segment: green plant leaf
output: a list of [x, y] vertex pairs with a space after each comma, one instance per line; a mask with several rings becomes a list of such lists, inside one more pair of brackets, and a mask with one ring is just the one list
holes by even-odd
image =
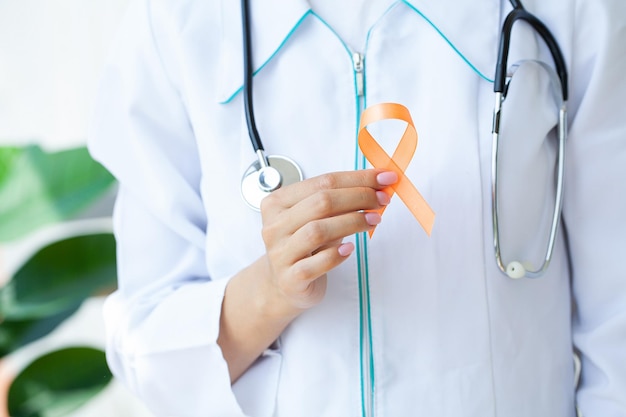
[[4, 148], [0, 155], [0, 162], [6, 168], [0, 168], [0, 242], [12, 240], [23, 236], [46, 224], [69, 219], [88, 206], [105, 193], [114, 182], [114, 178], [99, 164], [92, 159], [85, 147], [50, 153], [44, 152], [39, 146], [27, 146], [18, 151], [14, 148]]
[[29, 320], [5, 320], [0, 323], [0, 358], [3, 357], [25, 345], [41, 338], [49, 334], [63, 322], [77, 311], [80, 305], [76, 305], [75, 307], [45, 318]]
[[9, 412], [12, 417], [60, 417], [65, 416], [82, 406], [107, 386], [112, 379], [112, 375], [106, 364], [105, 355], [101, 350], [85, 347], [73, 347], [59, 350], [45, 355], [37, 359], [25, 368], [14, 380], [9, 390], [8, 400]]
[[56, 314], [74, 307], [90, 296], [99, 293], [107, 293], [114, 289], [116, 284], [116, 265], [115, 242], [113, 235], [109, 233], [73, 237], [55, 242], [43, 248], [27, 261], [4, 287], [0, 289], [0, 317], [11, 320], [23, 320], [41, 318]]
[[23, 148], [13, 147], [0, 147], [0, 187], [3, 183], [5, 181], [15, 162], [18, 158], [23, 152]]

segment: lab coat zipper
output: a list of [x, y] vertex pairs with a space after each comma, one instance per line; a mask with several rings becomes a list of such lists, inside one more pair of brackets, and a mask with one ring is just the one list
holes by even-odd
[[[360, 324], [360, 360], [361, 384], [362, 417], [374, 417], [374, 366], [372, 346], [369, 280], [367, 257], [367, 233], [358, 233], [356, 238], [359, 278]], [[361, 113], [365, 106], [364, 77], [364, 55], [355, 51], [352, 55], [357, 105], [357, 135], [360, 121]], [[366, 167], [366, 160], [357, 147], [356, 154], [355, 169], [362, 169]]]
[[363, 55], [355, 51], [352, 55], [353, 63], [353, 67], [355, 75], [357, 98], [359, 101], [358, 105], [359, 109], [359, 119], [360, 117], [360, 111], [362, 108], [362, 102], [364, 98], [364, 59]]

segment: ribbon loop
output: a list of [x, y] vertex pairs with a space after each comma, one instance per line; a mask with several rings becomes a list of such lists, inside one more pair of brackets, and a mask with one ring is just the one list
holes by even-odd
[[[358, 143], [362, 152], [374, 168], [394, 171], [398, 177], [398, 182], [383, 190], [391, 196], [396, 193], [401, 199], [428, 235], [430, 236], [434, 222], [435, 214], [426, 201], [404, 173], [407, 169], [417, 147], [418, 135], [409, 112], [405, 106], [397, 103], [379, 103], [364, 110], [361, 117], [358, 136]], [[406, 122], [407, 126], [391, 158], [368, 131], [367, 126], [373, 123], [389, 119], [396, 119]], [[382, 215], [386, 207], [384, 207], [377, 211]], [[373, 230], [368, 233], [372, 236]]]

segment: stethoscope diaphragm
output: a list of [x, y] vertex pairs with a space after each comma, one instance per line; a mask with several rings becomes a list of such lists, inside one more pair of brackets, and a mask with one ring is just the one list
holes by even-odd
[[292, 160], [286, 157], [277, 155], [267, 156], [268, 166], [262, 167], [258, 160], [252, 163], [244, 173], [241, 183], [241, 193], [244, 200], [248, 206], [255, 210], [260, 211], [261, 201], [274, 190], [281, 187], [301, 181], [303, 178], [303, 173], [297, 164]]

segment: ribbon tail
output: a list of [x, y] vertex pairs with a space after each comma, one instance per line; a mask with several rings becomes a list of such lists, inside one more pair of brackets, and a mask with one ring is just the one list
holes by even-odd
[[[396, 193], [400, 198], [430, 238], [433, 229], [435, 217], [435, 213], [412, 183], [408, 180], [402, 180], [391, 187], [396, 191]], [[371, 240], [376, 228], [376, 226], [368, 231], [368, 234]], [[386, 207], [374, 211], [382, 214]]]
[[429, 237], [430, 237], [434, 223], [435, 217], [435, 213], [413, 184], [404, 175], [397, 184], [392, 185], [392, 187], [403, 202], [420, 224]]

